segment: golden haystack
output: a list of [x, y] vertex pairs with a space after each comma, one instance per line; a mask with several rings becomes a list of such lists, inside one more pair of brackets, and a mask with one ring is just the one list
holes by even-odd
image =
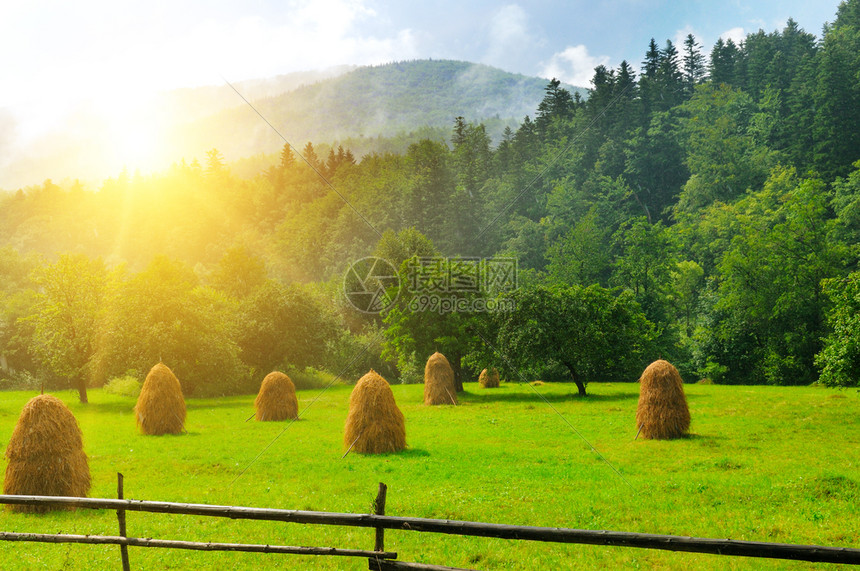
[[349, 411], [345, 426], [344, 439], [344, 446], [347, 451], [351, 450], [361, 453], [373, 453], [396, 452], [406, 448], [405, 419], [396, 404], [392, 390], [385, 379], [371, 369], [356, 384], [351, 394], [349, 402]]
[[294, 420], [298, 418], [298, 403], [295, 386], [289, 377], [284, 373], [276, 371], [268, 374], [263, 380], [258, 394], [254, 402], [256, 413], [256, 421], [269, 421]]
[[677, 369], [670, 363], [664, 360], [657, 360], [647, 367], [640, 378], [640, 394], [636, 416], [637, 428], [642, 437], [648, 439], [670, 439], [682, 437], [689, 431], [690, 416], [684, 392], [682, 379]]
[[494, 367], [482, 370], [478, 379], [479, 385], [483, 388], [498, 388], [500, 385], [500, 378], [498, 370]]
[[[90, 488], [90, 474], [87, 458], [83, 450], [82, 434], [75, 417], [62, 401], [52, 395], [44, 394], [33, 398], [24, 407], [9, 442], [5, 454], [9, 462], [6, 468], [3, 493], [11, 495], [33, 495], [86, 497]], [[13, 511], [28, 512], [46, 512], [54, 508], [43, 506], [21, 506], [9, 506]]]
[[449, 362], [445, 356], [438, 352], [436, 352], [428, 358], [425, 368], [424, 381], [424, 403], [428, 405], [451, 404], [457, 405], [456, 390], [454, 383], [454, 372]]
[[143, 384], [134, 412], [141, 433], [149, 435], [178, 434], [183, 431], [186, 414], [185, 402], [179, 380], [165, 364], [159, 363], [150, 370]]

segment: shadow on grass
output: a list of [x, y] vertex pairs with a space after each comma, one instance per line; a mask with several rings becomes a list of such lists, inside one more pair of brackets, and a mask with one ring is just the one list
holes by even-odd
[[129, 399], [128, 401], [100, 402], [92, 402], [85, 404], [78, 403], [70, 408], [74, 413], [81, 412], [90, 412], [118, 414], [133, 414], [133, 410], [136, 402], [136, 400]]
[[406, 449], [397, 452], [369, 453], [360, 453], [352, 451], [346, 456], [354, 456], [368, 458], [403, 458], [407, 459], [412, 458], [429, 457], [430, 453], [426, 450], [421, 448], [417, 448], [407, 447]]
[[244, 409], [249, 410], [249, 414], [254, 413], [253, 400], [239, 400], [235, 397], [224, 397], [223, 399], [211, 398], [198, 401], [194, 399], [186, 400], [186, 410], [195, 410], [216, 409], [221, 410]]
[[601, 403], [619, 401], [638, 400], [639, 395], [638, 390], [629, 392], [609, 394], [599, 394], [589, 393], [584, 398], [573, 392], [567, 394], [545, 393], [541, 391], [541, 387], [535, 387], [534, 391], [510, 393], [502, 392], [502, 388], [494, 389], [481, 389], [481, 392], [471, 392], [465, 391], [459, 394], [458, 398], [465, 402], [478, 404], [492, 402], [514, 402], [533, 403], [546, 401], [551, 402], [561, 402], [576, 401]]

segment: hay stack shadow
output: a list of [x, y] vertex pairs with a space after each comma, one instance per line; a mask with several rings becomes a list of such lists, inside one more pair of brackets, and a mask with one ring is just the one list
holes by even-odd
[[690, 415], [683, 388], [683, 381], [677, 369], [670, 363], [664, 360], [658, 360], [649, 365], [640, 377], [640, 393], [636, 415], [636, 421], [639, 433], [644, 439], [675, 439], [687, 435], [690, 423]]
[[392, 390], [385, 379], [372, 369], [356, 383], [349, 400], [349, 411], [345, 426], [344, 437], [344, 448], [348, 453], [351, 449], [356, 452], [373, 454], [400, 451], [406, 448], [405, 419], [395, 401]]
[[500, 378], [498, 370], [494, 367], [482, 370], [479, 376], [478, 383], [483, 388], [498, 388], [500, 385]]
[[172, 371], [162, 362], [152, 367], [145, 380], [136, 404], [134, 408], [134, 412], [138, 427], [142, 434], [149, 435], [178, 434], [183, 433], [186, 416], [186, 406], [179, 381]]
[[[82, 434], [75, 417], [62, 401], [52, 395], [44, 394], [33, 398], [24, 407], [8, 444], [5, 454], [9, 462], [6, 468], [3, 493], [10, 495], [30, 495], [86, 497], [90, 489], [91, 481], [87, 457], [83, 450]], [[21, 512], [47, 512], [57, 508], [46, 506], [9, 505], [11, 510]]]
[[436, 352], [429, 357], [425, 366], [424, 383], [424, 404], [431, 405], [452, 404], [457, 405], [456, 388], [454, 382], [454, 374], [453, 369], [445, 356], [438, 352]]
[[291, 379], [284, 373], [275, 371], [268, 374], [263, 380], [257, 396], [254, 402], [256, 421], [271, 421], [294, 420], [298, 419], [298, 403], [295, 386]]

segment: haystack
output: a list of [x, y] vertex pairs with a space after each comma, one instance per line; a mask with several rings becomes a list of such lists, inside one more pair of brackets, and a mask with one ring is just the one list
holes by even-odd
[[186, 414], [185, 402], [179, 380], [165, 364], [159, 363], [150, 370], [144, 382], [134, 410], [137, 423], [141, 433], [149, 435], [178, 434], [183, 431]]
[[428, 358], [425, 368], [424, 381], [424, 402], [426, 405], [457, 404], [456, 391], [454, 383], [454, 372], [449, 362], [445, 356], [438, 352], [436, 352]]
[[[32, 398], [24, 407], [10, 439], [5, 455], [9, 462], [6, 468], [3, 493], [13, 495], [33, 495], [86, 497], [90, 489], [90, 474], [87, 458], [83, 450], [82, 434], [75, 417], [62, 401], [52, 395], [44, 394]], [[13, 511], [26, 512], [46, 512], [54, 508], [43, 506], [22, 506], [9, 506]]]
[[263, 380], [258, 394], [254, 402], [256, 413], [256, 421], [270, 421], [293, 420], [298, 418], [298, 403], [295, 386], [289, 377], [284, 373], [276, 371], [268, 374]]
[[483, 388], [498, 388], [500, 385], [500, 378], [498, 370], [494, 367], [489, 368], [491, 369], [483, 369], [479, 376], [478, 383]]
[[403, 415], [397, 406], [391, 389], [386, 380], [371, 369], [356, 384], [351, 394], [349, 402], [349, 411], [345, 426], [344, 439], [344, 449], [362, 453], [373, 453], [396, 452], [406, 448], [405, 422]]
[[642, 437], [648, 439], [670, 439], [682, 437], [687, 434], [690, 423], [690, 415], [684, 392], [682, 379], [677, 369], [670, 363], [664, 360], [657, 360], [647, 367], [640, 378], [640, 394], [636, 416], [637, 428]]

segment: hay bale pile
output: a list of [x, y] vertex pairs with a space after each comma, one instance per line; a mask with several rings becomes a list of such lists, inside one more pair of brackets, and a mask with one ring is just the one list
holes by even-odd
[[454, 383], [454, 372], [449, 362], [445, 356], [438, 352], [436, 352], [428, 358], [425, 368], [424, 381], [424, 402], [426, 405], [457, 404], [456, 391]]
[[[6, 468], [3, 493], [11, 495], [31, 495], [87, 497], [91, 482], [87, 458], [83, 450], [82, 434], [75, 417], [62, 401], [51, 395], [43, 394], [33, 398], [24, 407], [10, 439], [5, 454], [9, 462]], [[14, 512], [47, 512], [56, 507], [15, 505], [10, 507]]]
[[371, 454], [389, 452], [396, 452], [406, 448], [405, 419], [396, 404], [392, 390], [385, 379], [371, 369], [356, 384], [351, 394], [349, 402], [349, 411], [345, 426], [344, 439], [344, 450]]
[[298, 419], [298, 403], [295, 386], [291, 379], [284, 373], [276, 371], [268, 374], [263, 380], [259, 391], [254, 403], [257, 421], [270, 421], [293, 420]]
[[186, 417], [186, 409], [181, 387], [178, 379], [166, 365], [159, 363], [153, 367], [148, 374], [141, 389], [134, 411], [138, 427], [142, 434], [150, 435], [179, 434], [184, 430], [184, 424]]
[[690, 415], [683, 388], [683, 382], [677, 369], [670, 363], [664, 360], [657, 360], [647, 367], [640, 378], [640, 394], [636, 416], [637, 429], [642, 437], [648, 439], [672, 439], [681, 437], [687, 434], [690, 423]]
[[492, 366], [489, 370], [485, 368], [481, 372], [478, 380], [479, 384], [482, 388], [498, 388], [500, 385], [500, 378], [498, 370]]

